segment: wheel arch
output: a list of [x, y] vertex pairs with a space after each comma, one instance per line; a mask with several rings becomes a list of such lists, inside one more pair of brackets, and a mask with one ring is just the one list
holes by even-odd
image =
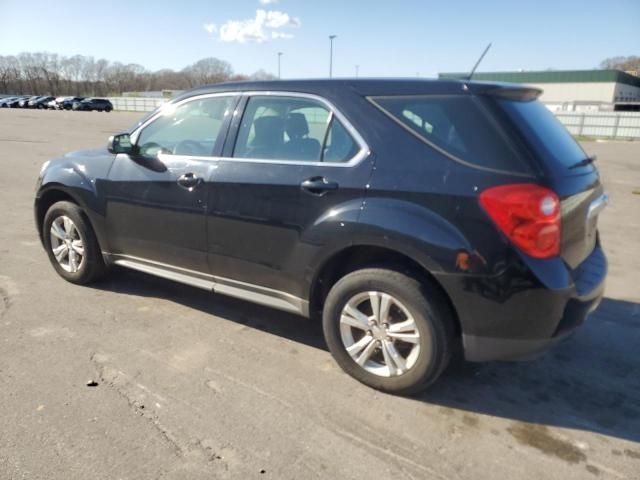
[[418, 279], [423, 284], [435, 288], [445, 301], [454, 319], [454, 328], [457, 338], [461, 335], [462, 330], [457, 311], [450, 297], [444, 288], [428, 268], [412, 257], [397, 250], [376, 245], [360, 244], [346, 247], [334, 253], [322, 263], [311, 283], [309, 294], [309, 312], [312, 317], [317, 316], [322, 309], [326, 296], [333, 285], [342, 277], [352, 272], [363, 268], [378, 267], [390, 268]]
[[43, 230], [42, 229], [45, 216], [52, 205], [60, 201], [67, 201], [76, 204], [80, 209], [84, 218], [97, 236], [98, 244], [101, 245], [101, 240], [96, 229], [91, 217], [87, 214], [86, 207], [78, 196], [74, 194], [60, 184], [52, 184], [41, 190], [37, 198], [35, 208], [35, 220], [38, 233], [41, 242], [44, 246]]

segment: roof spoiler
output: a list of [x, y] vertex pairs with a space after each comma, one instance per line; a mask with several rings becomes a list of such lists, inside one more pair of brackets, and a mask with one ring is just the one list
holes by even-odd
[[531, 87], [515, 86], [506, 86], [488, 86], [477, 93], [485, 95], [493, 96], [516, 101], [531, 101], [536, 99], [544, 92], [540, 89]]

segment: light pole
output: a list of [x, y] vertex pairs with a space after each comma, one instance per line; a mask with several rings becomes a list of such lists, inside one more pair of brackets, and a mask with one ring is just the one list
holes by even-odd
[[358, 78], [359, 76], [359, 65], [355, 65], [355, 77]]
[[278, 79], [281, 79], [281, 57], [283, 54], [283, 52], [277, 52], [278, 58]]
[[338, 36], [336, 35], [329, 35], [330, 43], [330, 57], [329, 74], [329, 78], [332, 78], [332, 72], [333, 66], [332, 68], [333, 58], [333, 40]]

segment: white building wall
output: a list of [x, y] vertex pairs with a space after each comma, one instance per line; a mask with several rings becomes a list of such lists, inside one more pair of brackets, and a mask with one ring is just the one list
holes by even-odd
[[[583, 102], [606, 103], [613, 103], [617, 86], [622, 85], [612, 82], [608, 83], [598, 82], [577, 82], [575, 83], [550, 83], [528, 84], [534, 87], [542, 89], [543, 93], [540, 98], [544, 103], [555, 104], [561, 104], [565, 102]], [[637, 87], [625, 85], [632, 89]]]
[[614, 97], [616, 102], [640, 102], [640, 88], [630, 85], [619, 83], [615, 85]]

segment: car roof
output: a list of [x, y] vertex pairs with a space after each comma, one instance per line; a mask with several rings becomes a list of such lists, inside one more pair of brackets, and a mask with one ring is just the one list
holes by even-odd
[[347, 78], [343, 79], [318, 79], [254, 81], [228, 82], [197, 87], [182, 94], [174, 100], [178, 100], [201, 94], [242, 91], [284, 91], [317, 94], [323, 96], [333, 96], [342, 91], [348, 91], [364, 96], [439, 94], [480, 93], [493, 89], [516, 89], [521, 90], [529, 88], [519, 84], [512, 84], [501, 82], [483, 82], [463, 80], [443, 79], [374, 78]]

